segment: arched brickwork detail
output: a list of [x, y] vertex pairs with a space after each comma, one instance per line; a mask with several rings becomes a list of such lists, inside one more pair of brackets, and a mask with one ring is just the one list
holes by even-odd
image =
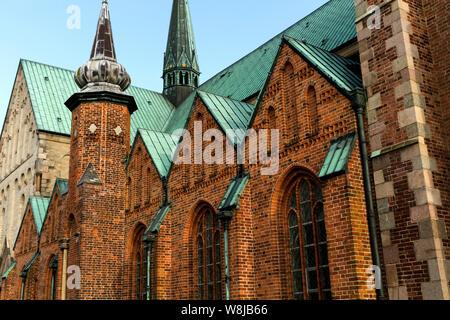
[[[138, 268], [137, 259], [140, 255], [140, 262], [141, 270], [143, 270], [142, 261], [144, 261], [143, 256], [144, 253], [142, 240], [144, 233], [146, 229], [146, 225], [141, 222], [137, 222], [131, 231], [130, 231], [127, 243], [127, 253], [125, 267], [125, 273], [126, 279], [125, 283], [128, 285], [129, 299], [133, 300], [137, 300], [138, 293], [138, 280], [142, 280], [142, 271], [141, 272], [141, 279], [138, 279]], [[142, 290], [142, 281], [139, 287], [139, 290]], [[142, 296], [142, 291], [140, 292]]]

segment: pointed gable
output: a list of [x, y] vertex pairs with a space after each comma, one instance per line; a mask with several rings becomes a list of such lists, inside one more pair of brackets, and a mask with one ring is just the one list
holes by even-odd
[[329, 52], [320, 48], [307, 43], [288, 37], [284, 37], [285, 41], [311, 65], [337, 88], [347, 96], [356, 89], [363, 87], [361, 76], [357, 72], [360, 68], [360, 64], [351, 60]]
[[179, 138], [166, 133], [159, 132], [148, 130], [143, 129], [139, 129], [139, 134], [161, 178], [167, 177], [170, 171], [173, 161], [173, 156], [177, 146]]
[[41, 232], [42, 228], [50, 201], [50, 198], [38, 197], [34, 196], [30, 197], [26, 206], [16, 239], [13, 249], [14, 251], [18, 239], [22, 231], [22, 227], [25, 220], [28, 212], [31, 212], [33, 221], [34, 222], [38, 237], [39, 237]]

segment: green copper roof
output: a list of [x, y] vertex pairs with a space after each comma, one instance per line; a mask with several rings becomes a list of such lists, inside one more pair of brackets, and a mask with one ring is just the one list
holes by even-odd
[[171, 208], [171, 205], [165, 205], [160, 208], [157, 213], [155, 217], [145, 232], [145, 234], [154, 233], [152, 234], [158, 233], [163, 222]]
[[11, 265], [5, 272], [2, 276], [2, 277], [0, 278], [5, 279], [7, 278], [9, 274], [15, 266], [17, 263], [17, 261], [13, 261], [13, 263]]
[[143, 129], [139, 129], [139, 133], [154, 164], [161, 178], [162, 177], [167, 177], [171, 168], [172, 164], [173, 154], [177, 146], [178, 138], [166, 133], [159, 132], [148, 130]]
[[65, 179], [57, 178], [55, 182], [55, 184], [58, 188], [61, 195], [67, 192], [68, 184], [69, 181]]
[[164, 61], [164, 72], [179, 68], [193, 69], [199, 73], [199, 68], [193, 29], [191, 17], [188, 2], [188, 0], [173, 0], [173, 4], [167, 46]]
[[354, 89], [363, 87], [361, 76], [357, 75], [354, 70], [360, 70], [360, 66], [358, 63], [335, 54], [329, 52], [309, 44], [301, 42], [289, 37], [285, 37], [286, 41], [304, 58], [320, 72], [340, 89], [347, 93], [351, 93]]
[[[60, 195], [63, 195], [67, 193], [68, 191], [68, 185], [69, 181], [65, 179], [57, 178], [55, 181], [54, 186], [52, 191], [51, 196], [48, 201], [47, 210], [48, 210], [49, 205], [52, 203], [53, 199], [54, 196], [57, 190], [59, 191]], [[44, 226], [48, 216], [46, 211], [43, 218], [41, 230], [42, 230], [43, 226]]]
[[184, 129], [188, 119], [193, 109], [195, 100], [197, 96], [197, 92], [195, 90], [181, 105], [174, 109], [168, 119], [166, 124], [164, 126], [163, 131], [165, 132], [172, 133], [176, 130], [180, 129]]
[[225, 195], [218, 208], [219, 211], [235, 209], [239, 209], [239, 201], [240, 197], [246, 186], [249, 180], [249, 175], [248, 173], [241, 177], [237, 177], [233, 178], [232, 182], [227, 190]]
[[319, 173], [318, 178], [327, 178], [341, 174], [346, 172], [347, 168], [347, 164], [354, 147], [356, 140], [356, 134], [357, 133], [353, 132], [346, 135], [332, 140], [330, 148], [325, 158], [324, 163]]
[[199, 96], [220, 126], [224, 131], [231, 130], [236, 132], [239, 128], [243, 134], [237, 136], [238, 140], [237, 143], [241, 142], [245, 134], [254, 111], [254, 105], [249, 104], [202, 91], [198, 91]]
[[23, 214], [22, 219], [16, 238], [13, 249], [14, 251], [17, 241], [18, 237], [19, 237], [25, 216], [27, 212], [29, 205], [31, 208], [38, 236], [40, 235], [47, 211], [50, 202], [50, 198], [37, 197], [33, 196], [30, 197], [26, 206]]
[[354, 0], [331, 0], [310, 14], [248, 55], [204, 83], [199, 89], [241, 101], [258, 93], [262, 89], [275, 58], [280, 44], [284, 35], [299, 40], [305, 39], [310, 44], [321, 48], [328, 51], [332, 51], [344, 44], [356, 38], [355, 15]]
[[24, 273], [26, 274], [31, 268], [34, 263], [38, 258], [40, 255], [40, 251], [37, 251], [33, 257], [31, 259], [24, 267], [22, 271], [22, 273]]
[[35, 222], [38, 234], [40, 235], [40, 234], [43, 224], [47, 211], [48, 206], [50, 202], [50, 198], [36, 197], [30, 197], [30, 202]]
[[[64, 104], [66, 100], [79, 90], [73, 78], [75, 72], [27, 60], [21, 60], [21, 66], [23, 68], [38, 129], [45, 131], [67, 135], [70, 135], [71, 123], [71, 113]], [[174, 107], [163, 95], [152, 91], [135, 87], [131, 87], [124, 92], [133, 95], [138, 106], [138, 110], [131, 115], [131, 142], [133, 140], [138, 128], [143, 128], [155, 130], [161, 130], [166, 122]]]

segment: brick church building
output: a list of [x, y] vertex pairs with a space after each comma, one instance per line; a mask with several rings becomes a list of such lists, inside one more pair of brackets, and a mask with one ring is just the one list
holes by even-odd
[[[18, 177], [16, 190], [30, 186], [19, 209], [7, 209], [2, 221], [10, 214], [18, 218], [13, 242], [6, 240], [0, 293], [2, 299], [439, 299], [449, 299], [450, 245], [447, 235], [450, 218], [450, 148], [450, 78], [448, 5], [446, 0], [332, 0], [201, 85], [199, 64], [187, 0], [174, 0], [163, 73], [164, 91], [159, 93], [131, 86], [130, 76], [116, 58], [107, 0], [103, 2], [90, 59], [75, 72], [22, 59], [2, 135], [3, 166], [10, 159], [7, 146], [17, 140], [11, 127], [23, 100], [30, 109], [30, 121], [36, 127], [31, 142], [40, 145], [28, 179]], [[43, 139], [60, 142], [66, 156], [52, 157]]]

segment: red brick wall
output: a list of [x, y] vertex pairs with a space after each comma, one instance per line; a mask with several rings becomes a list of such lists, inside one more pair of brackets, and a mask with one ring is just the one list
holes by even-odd
[[[124, 238], [125, 222], [124, 192], [125, 188], [125, 160], [130, 150], [130, 115], [126, 106], [100, 102], [79, 105], [73, 112], [73, 121], [69, 175], [70, 179], [67, 209], [67, 216], [73, 215], [75, 221], [73, 229], [80, 233], [77, 240], [73, 232], [71, 236], [66, 227], [66, 237], [70, 236], [69, 263], [78, 263], [81, 270], [81, 289], [76, 293], [76, 297], [83, 299], [122, 299], [123, 282], [122, 265], [125, 252]], [[102, 185], [95, 185], [86, 183], [76, 186], [90, 162], [93, 166]], [[121, 130], [120, 134], [115, 133], [118, 126]], [[90, 129], [93, 124], [97, 127], [95, 131]], [[67, 219], [63, 224], [68, 224]]]

